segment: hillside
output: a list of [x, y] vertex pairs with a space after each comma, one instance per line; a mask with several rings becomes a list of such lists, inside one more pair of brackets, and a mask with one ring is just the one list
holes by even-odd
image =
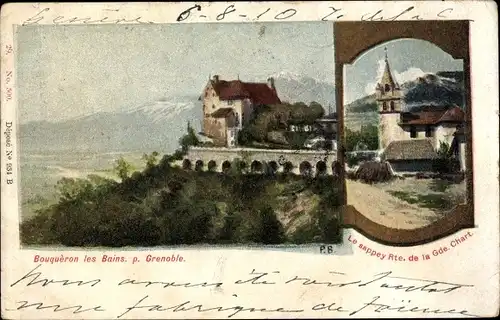
[[63, 179], [58, 185], [60, 200], [55, 204], [40, 208], [34, 218], [24, 221], [21, 226], [22, 243], [26, 245], [107, 246], [144, 246], [194, 244], [235, 244], [326, 243], [338, 242], [340, 238], [338, 218], [339, 195], [337, 181], [330, 177], [318, 179], [307, 179], [291, 175], [242, 175], [237, 172], [229, 174], [187, 171], [171, 165], [172, 157], [165, 156], [159, 164], [150, 166], [143, 171], [134, 173], [120, 182], [93, 175], [86, 179]]

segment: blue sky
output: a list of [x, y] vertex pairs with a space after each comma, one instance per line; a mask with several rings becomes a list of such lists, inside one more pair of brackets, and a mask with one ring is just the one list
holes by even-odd
[[19, 119], [23, 122], [35, 120], [46, 120], [57, 121], [102, 111], [110, 112], [128, 109], [166, 97], [199, 95], [210, 74], [220, 74], [222, 78], [261, 79], [265, 82], [269, 75], [285, 72], [304, 75], [332, 83], [334, 78], [333, 26], [331, 22], [292, 22], [294, 23], [226, 24], [129, 25], [57, 26], [30, 26], [18, 28], [17, 38], [18, 52], [17, 81], [18, 85]]

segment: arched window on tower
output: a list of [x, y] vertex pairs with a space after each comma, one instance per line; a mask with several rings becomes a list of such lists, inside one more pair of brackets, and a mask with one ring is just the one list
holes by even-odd
[[394, 101], [390, 101], [390, 109], [391, 111], [395, 111], [395, 102]]
[[389, 92], [391, 89], [390, 85], [389, 84], [385, 84], [385, 92]]
[[384, 101], [383, 104], [383, 111], [387, 111], [387, 102]]

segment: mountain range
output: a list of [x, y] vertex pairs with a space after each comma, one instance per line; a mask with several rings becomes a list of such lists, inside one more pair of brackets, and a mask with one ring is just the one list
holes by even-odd
[[[445, 108], [453, 105], [457, 105], [464, 108], [465, 95], [464, 84], [464, 75], [462, 71], [445, 71], [434, 74], [426, 74], [411, 81], [400, 84], [404, 96], [403, 111], [409, 111], [416, 112], [425, 107], [440, 108]], [[378, 120], [378, 108], [375, 93], [374, 93], [358, 99], [344, 106], [345, 122], [346, 126], [352, 130], [358, 130], [362, 125], [373, 124], [377, 124]]]
[[[405, 111], [415, 111], [423, 105], [433, 105], [437, 106], [452, 105], [464, 106], [464, 87], [463, 72], [459, 71], [451, 72], [439, 72], [435, 74], [427, 74], [414, 80], [406, 82], [400, 85], [404, 95], [404, 107]], [[345, 106], [346, 112], [359, 113], [377, 111], [375, 97], [374, 93], [358, 99]]]
[[[178, 140], [185, 133], [188, 121], [196, 130], [201, 131], [202, 109], [197, 96], [185, 96], [181, 97], [169, 97], [120, 112], [99, 112], [89, 115], [58, 122], [36, 121], [21, 124], [20, 131], [21, 152], [33, 153], [42, 152], [71, 151], [102, 152], [123, 151], [172, 153], [178, 146]], [[327, 110], [335, 111], [335, 87], [332, 83], [285, 72], [273, 75], [278, 93], [282, 101], [291, 102], [301, 101], [307, 103], [317, 101]], [[459, 88], [459, 75], [455, 73], [430, 75], [412, 82], [403, 84], [407, 96], [411, 99], [410, 103], [422, 101], [442, 103], [444, 95], [446, 101], [457, 100], [463, 92], [463, 80], [461, 92]], [[368, 96], [357, 100], [345, 107], [349, 113], [358, 113], [369, 104], [374, 102], [374, 96]]]
[[[174, 151], [178, 146], [178, 140], [185, 133], [188, 121], [196, 130], [201, 131], [202, 109], [198, 96], [174, 96], [151, 102], [135, 108], [119, 112], [99, 112], [89, 115], [58, 122], [36, 121], [21, 124], [20, 131], [21, 151], [29, 153], [64, 151], [76, 151], [101, 152], [124, 151], [150, 152], [155, 151], [169, 153]], [[273, 76], [278, 93], [282, 100], [291, 102], [302, 101], [308, 103], [315, 101], [327, 107], [330, 103], [332, 113], [335, 109], [334, 101], [335, 89], [333, 85], [312, 78], [304, 77], [290, 73], [283, 72]]]

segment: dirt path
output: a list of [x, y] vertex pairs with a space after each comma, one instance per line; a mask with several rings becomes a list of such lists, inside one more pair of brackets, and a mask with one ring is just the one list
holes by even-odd
[[415, 229], [429, 224], [439, 218], [438, 214], [429, 209], [420, 207], [416, 205], [410, 204], [393, 196], [377, 187], [352, 180], [346, 180], [347, 190], [347, 200], [348, 204], [353, 205], [358, 211], [371, 220], [384, 226], [401, 229]]

